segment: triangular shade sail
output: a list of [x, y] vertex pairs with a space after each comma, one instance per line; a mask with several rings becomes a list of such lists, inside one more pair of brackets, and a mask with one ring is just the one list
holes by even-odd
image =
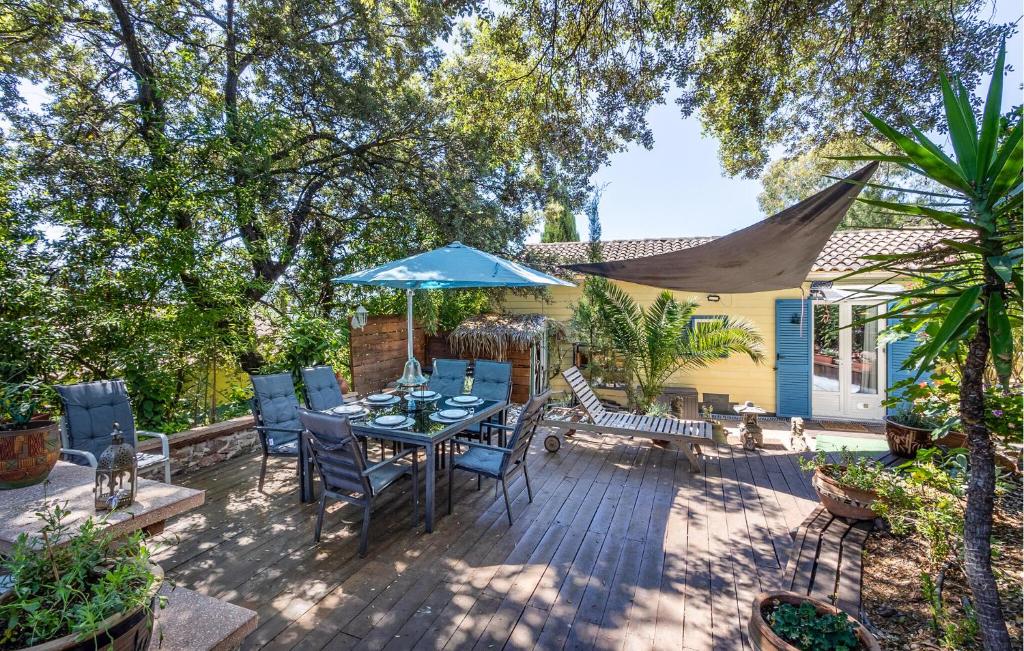
[[559, 279], [518, 263], [501, 258], [458, 242], [454, 242], [446, 246], [385, 264], [381, 266], [335, 278], [336, 283], [378, 286], [406, 289], [436, 289], [482, 287], [527, 287], [551, 285], [574, 286], [569, 282]]
[[865, 184], [877, 168], [877, 162], [872, 162], [839, 182], [773, 216], [736, 232], [692, 248], [646, 257], [597, 263], [566, 265], [571, 270], [618, 280], [676, 290], [716, 293], [747, 293], [797, 288], [805, 281], [817, 257]]

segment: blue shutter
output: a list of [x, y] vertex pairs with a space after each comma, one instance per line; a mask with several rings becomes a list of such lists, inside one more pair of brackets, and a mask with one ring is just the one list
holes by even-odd
[[811, 366], [812, 308], [811, 301], [798, 299], [777, 299], [776, 304], [775, 333], [776, 337], [776, 414], [781, 417], [801, 416], [809, 417], [811, 413]]
[[[891, 388], [900, 381], [913, 377], [916, 372], [916, 368], [904, 368], [905, 363], [913, 350], [920, 342], [915, 334], [905, 338], [890, 342], [887, 346], [886, 360], [887, 366], [887, 398], [897, 394], [891, 392]], [[887, 416], [900, 410], [906, 403], [887, 407]], [[921, 376], [921, 381], [927, 381], [931, 375], [926, 371]], [[898, 319], [888, 319], [888, 325], [898, 324]]]

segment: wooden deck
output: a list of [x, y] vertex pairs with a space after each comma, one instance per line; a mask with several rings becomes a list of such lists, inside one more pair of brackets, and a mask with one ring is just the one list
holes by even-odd
[[169, 522], [162, 539], [169, 544], [156, 557], [174, 583], [259, 611], [259, 628], [247, 638], [245, 648], [292, 649], [411, 648], [748, 649], [745, 627], [753, 594], [780, 585], [793, 542], [790, 536], [817, 504], [811, 487], [793, 455], [782, 450], [745, 452], [737, 447], [705, 446], [706, 474], [692, 474], [683, 453], [650, 445], [648, 441], [579, 432], [556, 454], [545, 453], [536, 437], [530, 459], [535, 498], [530, 505], [521, 479], [510, 486], [515, 524], [510, 529], [490, 482], [477, 492], [473, 476], [457, 476], [454, 515], [440, 517], [434, 534], [409, 528], [407, 487], [381, 501], [371, 529], [370, 552], [364, 560], [356, 556], [359, 516], [353, 507], [337, 504], [328, 512], [322, 544], [312, 544], [314, 506], [298, 504], [293, 462], [272, 459], [264, 495], [256, 491], [259, 457], [250, 456], [215, 466], [187, 478], [185, 484], [207, 490], [205, 506]]

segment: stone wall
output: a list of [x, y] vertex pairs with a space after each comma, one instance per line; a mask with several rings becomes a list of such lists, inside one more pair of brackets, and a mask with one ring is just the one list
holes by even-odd
[[[259, 448], [259, 440], [254, 428], [252, 416], [246, 415], [211, 425], [195, 428], [174, 434], [169, 437], [172, 475], [178, 475], [194, 471], [241, 455]], [[139, 442], [138, 451], [159, 453], [161, 448], [160, 439], [150, 439]]]

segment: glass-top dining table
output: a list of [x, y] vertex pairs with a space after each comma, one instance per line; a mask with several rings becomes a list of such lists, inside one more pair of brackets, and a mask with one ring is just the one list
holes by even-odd
[[[480, 399], [468, 403], [468, 397], [438, 395], [435, 399], [410, 401], [407, 392], [397, 392], [389, 394], [375, 394], [325, 412], [348, 418], [354, 434], [361, 436], [425, 448], [425, 531], [433, 532], [436, 478], [439, 458], [437, 450], [440, 444], [451, 440], [474, 425], [491, 419], [508, 408], [508, 402]], [[305, 445], [299, 445], [300, 498], [305, 502], [313, 501], [313, 468]], [[447, 410], [461, 410], [467, 412], [465, 416], [457, 419], [445, 419], [441, 413]], [[394, 425], [381, 423], [380, 418], [387, 422], [404, 416], [403, 421]], [[375, 402], [371, 398], [382, 395], [391, 396], [386, 402], [379, 400]], [[356, 405], [366, 408], [360, 413], [343, 413], [353, 410]]]

